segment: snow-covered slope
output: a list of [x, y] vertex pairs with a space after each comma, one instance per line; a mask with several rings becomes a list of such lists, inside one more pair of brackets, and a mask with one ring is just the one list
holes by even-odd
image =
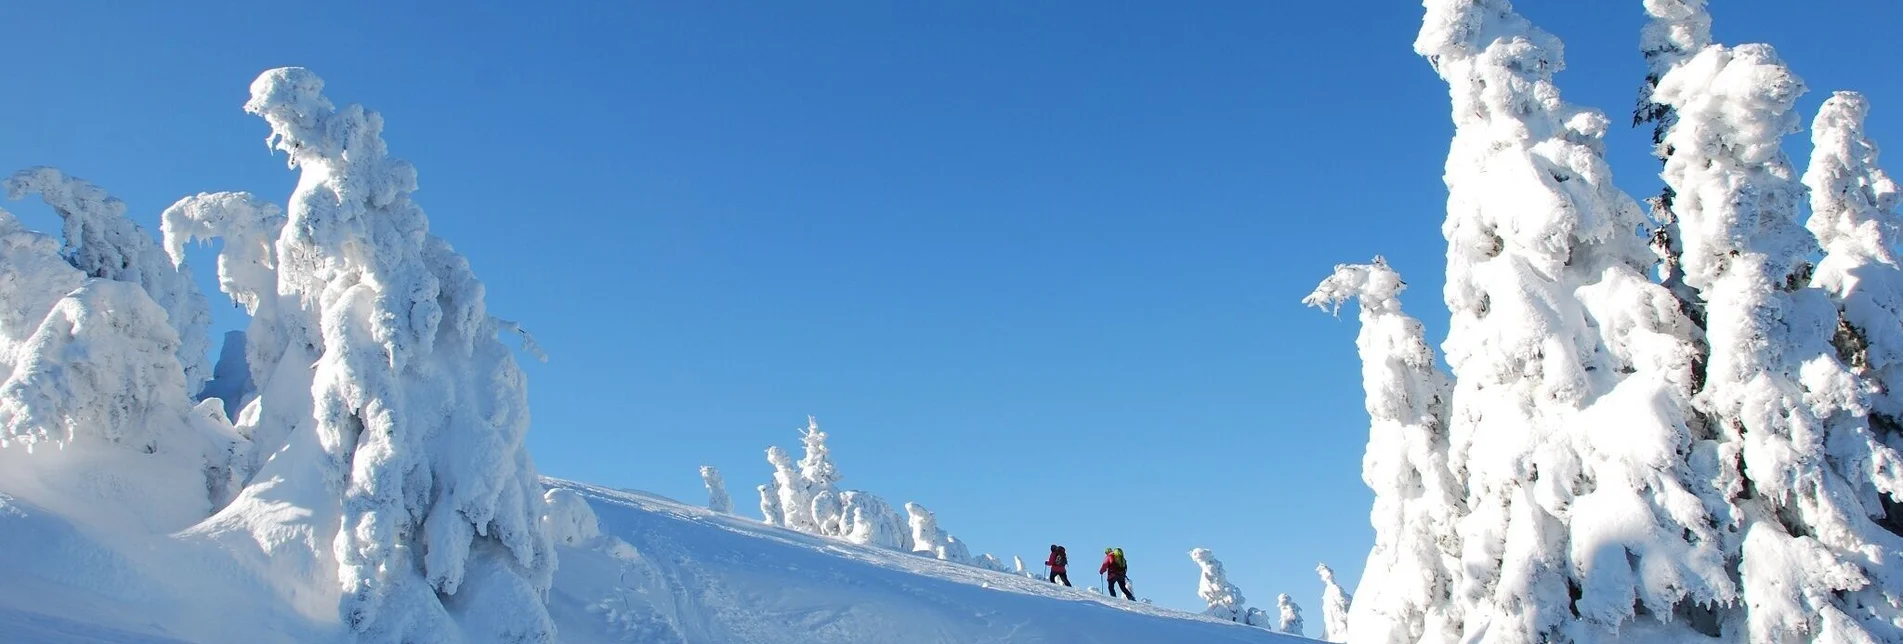
[[[1154, 606], [1109, 599], [1088, 591], [835, 539], [803, 534], [637, 492], [617, 491], [549, 478], [549, 488], [574, 492], [598, 517], [599, 537], [557, 528], [559, 565], [548, 603], [562, 642], [704, 642], [717, 643], [838, 642], [1097, 642], [1295, 642], [1304, 640]], [[221, 541], [195, 536], [194, 532], [142, 538], [89, 532], [37, 507], [14, 499], [0, 501], [0, 641], [214, 642], [346, 641], [334, 604], [315, 612], [239, 563]]]
[[595, 510], [603, 537], [563, 548], [550, 607], [566, 642], [1081, 642], [1295, 642], [1301, 639], [1149, 605], [1109, 599], [1086, 590], [778, 528], [636, 492], [618, 491], [547, 479], [551, 487], [575, 491]]

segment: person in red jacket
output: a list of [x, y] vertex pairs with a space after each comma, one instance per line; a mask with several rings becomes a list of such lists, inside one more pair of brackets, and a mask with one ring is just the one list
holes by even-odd
[[1061, 579], [1063, 584], [1067, 587], [1071, 585], [1067, 575], [1067, 555], [1063, 546], [1053, 544], [1045, 565], [1049, 568], [1047, 580], [1054, 583]]
[[1111, 596], [1116, 596], [1119, 585], [1123, 594], [1127, 599], [1135, 601], [1134, 594], [1129, 590], [1127, 571], [1127, 563], [1120, 548], [1105, 548], [1106, 556], [1103, 563], [1100, 567], [1100, 575], [1106, 575], [1107, 587]]

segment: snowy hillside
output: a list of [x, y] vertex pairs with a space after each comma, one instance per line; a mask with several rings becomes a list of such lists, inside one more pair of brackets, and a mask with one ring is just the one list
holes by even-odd
[[[1284, 642], [1304, 641], [1259, 629], [1129, 602], [1016, 576], [796, 532], [635, 492], [616, 491], [549, 479], [551, 489], [571, 491], [599, 520], [599, 535], [584, 525], [554, 526], [560, 564], [548, 603], [562, 642]], [[38, 508], [8, 500], [0, 516], [0, 614], [0, 641], [94, 641], [127, 642], [208, 641], [284, 642], [342, 639], [337, 611], [317, 609], [232, 561], [234, 552], [193, 532], [132, 542], [88, 533]]]

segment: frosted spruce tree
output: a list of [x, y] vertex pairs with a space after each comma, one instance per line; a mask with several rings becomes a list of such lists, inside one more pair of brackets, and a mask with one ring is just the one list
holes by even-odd
[[[1670, 67], [1653, 96], [1678, 116], [1662, 142], [1671, 151], [1662, 176], [1676, 195], [1674, 207], [1684, 234], [1686, 284], [1697, 289], [1706, 306], [1709, 360], [1700, 399], [1722, 437], [1743, 463], [1740, 475], [1719, 481], [1739, 508], [1729, 523], [1743, 534], [1739, 570], [1749, 610], [1742, 628], [1753, 642], [1903, 641], [1903, 565], [1903, 539], [1872, 517], [1884, 516], [1899, 484], [1894, 451], [1869, 424], [1870, 395], [1832, 343], [1843, 324], [1827, 288], [1808, 287], [1818, 240], [1796, 225], [1802, 191], [1780, 139], [1800, 129], [1794, 103], [1806, 88], [1768, 45], [1708, 46]], [[1724, 620], [1725, 632], [1736, 635], [1736, 620]]]
[[841, 478], [830, 457], [830, 452], [826, 444], [827, 434], [821, 430], [814, 417], [808, 416], [808, 426], [801, 433], [804, 453], [798, 464], [800, 477], [805, 487], [809, 510], [815, 533], [828, 536], [843, 536], [843, 509], [837, 484]]
[[1222, 619], [1243, 623], [1249, 614], [1246, 599], [1238, 587], [1228, 580], [1222, 564], [1207, 548], [1196, 548], [1189, 552], [1190, 558], [1202, 569], [1198, 587], [1198, 597], [1208, 604], [1203, 614]]
[[1322, 601], [1323, 620], [1323, 633], [1321, 639], [1333, 642], [1348, 642], [1349, 618], [1352, 596], [1340, 587], [1331, 568], [1321, 563], [1317, 567], [1317, 572], [1324, 585]]
[[1870, 105], [1861, 94], [1839, 91], [1822, 105], [1812, 127], [1813, 152], [1802, 182], [1808, 187], [1812, 214], [1807, 225], [1825, 251], [1811, 282], [1828, 293], [1839, 309], [1843, 325], [1837, 336], [1838, 350], [1869, 384], [1874, 425], [1893, 433], [1903, 410], [1903, 326], [1903, 265], [1898, 264], [1897, 243], [1903, 236], [1897, 208], [1903, 193], [1878, 164], [1879, 149], [1863, 132]]
[[[1698, 607], [1735, 603], [1738, 592], [1724, 565], [1725, 547], [1713, 516], [1729, 507], [1707, 482], [1723, 476], [1722, 445], [1701, 434], [1690, 405], [1694, 363], [1693, 329], [1674, 296], [1643, 274], [1655, 258], [1636, 233], [1646, 225], [1635, 201], [1614, 187], [1601, 142], [1609, 122], [1602, 113], [1563, 102], [1552, 79], [1563, 66], [1559, 41], [1530, 24], [1505, 0], [1430, 0], [1416, 48], [1449, 84], [1455, 133], [1446, 167], [1448, 263], [1445, 298], [1453, 318], [1444, 350], [1455, 377], [1449, 428], [1449, 469], [1461, 478], [1467, 495], [1458, 528], [1462, 551], [1450, 609], [1462, 637], [1504, 642], [1595, 639], [1661, 628], [1660, 638], [1710, 630]], [[1351, 625], [1350, 641], [1365, 640]]]
[[[1654, 101], [1655, 88], [1667, 71], [1711, 43], [1711, 19], [1704, 9], [1706, 0], [1645, 0], [1644, 7], [1651, 19], [1642, 30], [1641, 50], [1648, 68], [1633, 119], [1634, 126], [1651, 125], [1656, 156], [1662, 161], [1670, 158], [1671, 148], [1663, 144], [1665, 134], [1676, 121], [1676, 115], [1670, 106]], [[1672, 208], [1675, 192], [1668, 186], [1648, 201], [1655, 226], [1651, 236], [1651, 244], [1659, 261], [1657, 273], [1661, 282], [1678, 298], [1681, 309], [1697, 324], [1702, 325], [1702, 305], [1693, 289], [1684, 283], [1682, 233]]]
[[709, 499], [708, 508], [714, 512], [725, 513], [732, 513], [732, 500], [725, 488], [724, 483], [717, 469], [712, 466], [701, 466], [700, 471], [703, 482], [709, 493]]
[[282, 533], [257, 544], [329, 539], [332, 552], [310, 564], [336, 566], [341, 618], [363, 641], [432, 641], [448, 631], [491, 641], [552, 642], [554, 628], [543, 603], [554, 569], [553, 543], [542, 524], [543, 493], [523, 440], [529, 423], [524, 376], [497, 333], [514, 327], [487, 314], [483, 289], [466, 260], [428, 231], [427, 217], [409, 197], [416, 188], [416, 169], [387, 155], [380, 115], [356, 105], [336, 108], [322, 94], [322, 79], [299, 67], [267, 70], [253, 83], [246, 109], [272, 126], [268, 142], [303, 173], [281, 226], [269, 210], [232, 202], [176, 218], [168, 248], [180, 247], [186, 237], [224, 239], [222, 267], [270, 256], [273, 265], [221, 272], [221, 287], [257, 314], [249, 341], [267, 345], [250, 352], [262, 393], [244, 413], [259, 433], [284, 437], [288, 444], [274, 461], [293, 485], [254, 486], [255, 504], [297, 493], [308, 477], [321, 476], [337, 499], [335, 524], [319, 517], [285, 528], [230, 526], [233, 531], [268, 529]]
[[845, 491], [840, 494], [842, 513], [840, 536], [851, 542], [908, 552], [913, 551], [914, 545], [908, 519], [878, 496], [858, 491]]
[[1304, 632], [1304, 624], [1300, 608], [1287, 593], [1278, 595], [1277, 601], [1279, 616], [1275, 630], [1284, 633], [1297, 636], [1302, 636]]
[[[4, 183], [13, 198], [39, 193], [64, 220], [65, 243], [25, 228], [12, 214], [0, 209], [0, 491], [50, 507], [69, 509], [69, 516], [90, 524], [164, 533], [190, 526], [227, 502], [238, 486], [237, 461], [245, 446], [216, 402], [197, 406], [181, 358], [186, 354], [172, 315], [150, 295], [148, 286], [181, 307], [180, 320], [206, 313], [195, 286], [166, 262], [150, 263], [157, 243], [123, 215], [126, 206], [95, 186], [46, 167], [20, 172]], [[199, 361], [203, 362], [203, 330], [200, 325]]]
[[1403, 313], [1398, 296], [1407, 286], [1400, 276], [1379, 256], [1369, 265], [1340, 265], [1304, 302], [1334, 312], [1346, 301], [1358, 303], [1361, 326], [1357, 341], [1371, 426], [1363, 464], [1363, 481], [1376, 493], [1370, 519], [1376, 535], [1362, 578], [1363, 597], [1351, 614], [1352, 630], [1367, 642], [1453, 642], [1460, 634], [1459, 616], [1445, 599], [1453, 592], [1460, 552], [1456, 522], [1465, 513], [1462, 486], [1448, 467], [1447, 411], [1452, 382], [1437, 366], [1421, 321]]
[[108, 279], [136, 284], [167, 313], [165, 320], [177, 337], [175, 355], [184, 372], [184, 386], [188, 395], [196, 396], [212, 373], [208, 358], [210, 314], [207, 301], [181, 260], [176, 267], [152, 235], [126, 217], [126, 204], [97, 186], [49, 167], [38, 167], [21, 171], [4, 181], [9, 198], [17, 200], [29, 195], [38, 195], [63, 219], [65, 239], [64, 253], [70, 263], [88, 277]]
[[772, 489], [777, 495], [778, 525], [800, 532], [817, 533], [817, 526], [812, 517], [812, 497], [806, 484], [790, 456], [778, 446], [771, 446], [766, 451], [767, 460], [774, 469]]
[[776, 483], [770, 483], [756, 486], [760, 497], [760, 506], [763, 522], [769, 525], [785, 526], [785, 517], [780, 502], [779, 490]]
[[912, 534], [913, 550], [941, 560], [970, 565], [974, 562], [966, 545], [955, 537], [947, 533], [939, 526], [934, 514], [923, 506], [916, 503], [907, 502], [904, 506], [907, 513]]

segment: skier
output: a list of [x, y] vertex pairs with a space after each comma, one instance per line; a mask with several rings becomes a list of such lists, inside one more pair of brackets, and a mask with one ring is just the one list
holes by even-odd
[[1119, 585], [1124, 596], [1128, 599], [1134, 601], [1134, 596], [1129, 588], [1127, 572], [1127, 562], [1121, 549], [1112, 547], [1105, 549], [1106, 556], [1100, 568], [1100, 575], [1106, 575], [1107, 587], [1111, 596], [1116, 596]]
[[1051, 548], [1051, 553], [1045, 564], [1049, 568], [1047, 580], [1054, 583], [1061, 579], [1063, 584], [1068, 587], [1072, 585], [1067, 577], [1067, 556], [1064, 546], [1053, 544]]

